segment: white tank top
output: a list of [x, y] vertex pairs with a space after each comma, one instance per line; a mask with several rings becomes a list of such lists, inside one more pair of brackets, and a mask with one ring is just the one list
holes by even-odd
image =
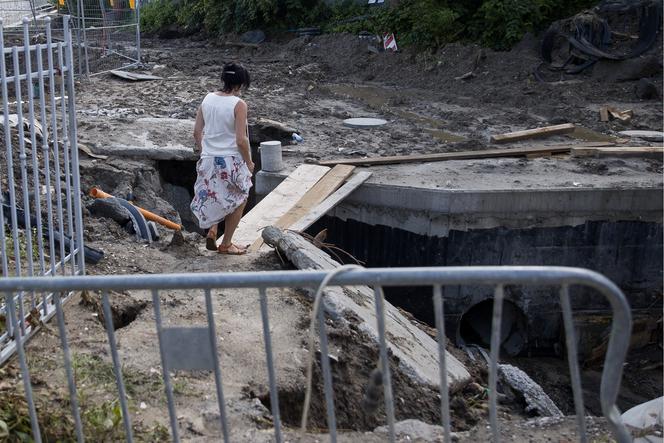
[[216, 157], [234, 155], [239, 155], [239, 150], [236, 140], [235, 123], [235, 107], [241, 98], [234, 96], [223, 96], [213, 93], [209, 93], [204, 99], [201, 106], [204, 121], [204, 125], [201, 157]]

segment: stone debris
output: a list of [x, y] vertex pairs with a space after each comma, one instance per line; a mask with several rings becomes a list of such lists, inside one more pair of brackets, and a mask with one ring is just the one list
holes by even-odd
[[504, 385], [519, 395], [523, 397], [526, 403], [525, 411], [528, 413], [536, 413], [541, 416], [563, 417], [563, 414], [550, 397], [544, 391], [541, 386], [534, 381], [530, 376], [520, 369], [514, 366], [507, 364], [500, 364], [498, 367], [499, 376]]

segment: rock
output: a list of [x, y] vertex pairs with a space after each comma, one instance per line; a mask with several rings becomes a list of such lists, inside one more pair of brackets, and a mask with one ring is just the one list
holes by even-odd
[[664, 423], [663, 419], [664, 415], [664, 397], [660, 397], [651, 401], [635, 406], [622, 414], [623, 423], [632, 431], [633, 435], [638, 434], [639, 438], [635, 438], [634, 443], [662, 443], [664, 440], [662, 437], [662, 430]]
[[259, 44], [265, 41], [266, 37], [265, 33], [261, 30], [253, 30], [246, 32], [240, 36], [240, 42], [246, 43]]
[[601, 60], [594, 65], [592, 76], [597, 80], [605, 82], [618, 82], [639, 80], [645, 77], [652, 77], [662, 73], [662, 66], [661, 62], [657, 57], [651, 56], [643, 56], [621, 61]]
[[181, 246], [185, 245], [185, 239], [181, 230], [177, 231], [174, 231], [169, 246]]
[[[438, 390], [440, 382], [437, 343], [420, 328], [407, 319], [402, 313], [389, 302], [385, 302], [387, 339], [388, 350], [399, 362], [399, 371], [413, 381]], [[325, 292], [325, 310], [330, 317], [359, 323], [359, 328], [367, 332], [377, 342], [376, 321], [373, 290], [367, 286], [356, 286], [352, 288], [329, 287]], [[335, 260], [299, 235], [289, 231], [284, 231], [269, 225], [261, 232], [265, 243], [279, 249], [281, 257], [286, 257], [299, 269], [331, 270], [341, 266]], [[471, 381], [471, 375], [461, 361], [448, 352], [446, 353], [449, 388], [451, 392], [457, 392]]]
[[111, 219], [122, 225], [127, 224], [130, 220], [130, 212], [125, 208], [114, 198], [107, 198], [105, 199], [95, 199], [88, 207], [91, 214], [96, 217], [102, 217]]
[[656, 85], [652, 82], [642, 77], [636, 87], [636, 94], [638, 98], [645, 100], [655, 99], [659, 97], [659, 93]]
[[[444, 427], [437, 425], [431, 425], [415, 419], [408, 419], [395, 423], [395, 435], [397, 439], [403, 439], [407, 441], [411, 440], [432, 442], [443, 441], [444, 435]], [[382, 426], [375, 429], [373, 433], [388, 435], [388, 426]], [[451, 432], [452, 441], [458, 441], [458, 436]]]
[[523, 371], [517, 367], [507, 364], [500, 364], [498, 368], [498, 373], [501, 381], [511, 390], [524, 398], [526, 405], [525, 411], [528, 413], [536, 413], [541, 416], [556, 417], [562, 417], [563, 415], [561, 411], [544, 391], [541, 386]]
[[266, 141], [280, 141], [284, 145], [290, 145], [292, 140], [292, 134], [300, 132], [296, 129], [280, 122], [268, 119], [260, 118], [254, 123], [249, 124], [249, 129], [250, 143], [254, 146]]

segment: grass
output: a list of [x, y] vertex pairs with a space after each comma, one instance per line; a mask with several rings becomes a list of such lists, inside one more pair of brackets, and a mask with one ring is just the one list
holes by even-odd
[[[16, 259], [16, 252], [15, 245], [10, 227], [6, 224], [4, 228], [5, 233], [6, 247], [6, 257], [9, 263], [15, 263]], [[22, 263], [26, 263], [28, 259], [28, 239], [26, 235], [26, 231], [22, 229], [17, 230], [18, 236], [19, 256]], [[32, 258], [35, 263], [39, 261], [39, 254], [37, 232], [36, 228], [32, 228], [31, 245]]]
[[[122, 412], [117, 394], [115, 377], [112, 364], [95, 355], [74, 352], [72, 356], [72, 367], [77, 386], [78, 399], [85, 438], [89, 441], [125, 441], [125, 435]], [[53, 377], [53, 371], [58, 367], [54, 359], [30, 360], [35, 403], [43, 441], [60, 442], [76, 441], [75, 428], [66, 383], [59, 377]], [[28, 408], [18, 370], [12, 366], [0, 369], [0, 441], [23, 442], [33, 442]], [[163, 391], [163, 384], [160, 377], [123, 367], [122, 372], [131, 413], [135, 411], [137, 400], [153, 398]], [[138, 420], [132, 420], [132, 426], [135, 440], [142, 442], [160, 442], [170, 440], [168, 429], [160, 424], [149, 427], [144, 425]], [[174, 385], [174, 391], [186, 391], [186, 382], [180, 379]], [[50, 374], [50, 385], [43, 380]]]

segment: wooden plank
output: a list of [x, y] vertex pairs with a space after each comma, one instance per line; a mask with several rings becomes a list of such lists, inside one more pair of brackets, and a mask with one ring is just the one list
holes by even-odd
[[601, 107], [599, 111], [600, 115], [600, 121], [603, 122], [608, 122], [609, 120], [609, 112], [607, 107]]
[[151, 75], [132, 72], [123, 71], [119, 70], [111, 70], [110, 73], [118, 77], [128, 80], [135, 81], [157, 80], [161, 80], [164, 78], [157, 76]]
[[243, 47], [248, 48], [256, 49], [260, 47], [260, 45], [255, 43], [233, 42], [235, 41], [226, 41], [224, 44], [227, 46]]
[[573, 132], [576, 125], [568, 123], [569, 124], [563, 124], [514, 132], [496, 135], [491, 136], [491, 142], [496, 143], [504, 143], [539, 137], [543, 137], [553, 135], [565, 134]]
[[664, 155], [664, 147], [582, 147], [578, 148], [572, 148], [572, 156], [579, 157], [629, 157], [662, 159]]
[[[303, 164], [294, 171], [271, 192], [266, 196], [242, 218], [233, 236], [233, 242], [240, 246], [251, 245], [260, 235], [260, 231], [265, 227], [273, 224], [296, 204], [303, 195], [330, 170], [330, 168], [317, 165]], [[221, 244], [222, 237], [217, 240], [217, 245]]]
[[[296, 204], [276, 221], [273, 226], [283, 229], [289, 228], [294, 223], [304, 216], [312, 209], [340, 187], [343, 183], [352, 173], [355, 167], [347, 165], [336, 165], [333, 169], [329, 171], [298, 200]], [[263, 238], [259, 236], [249, 248], [250, 252], [258, 251], [263, 244]]]
[[310, 212], [300, 219], [294, 224], [288, 228], [296, 231], [304, 231], [350, 195], [354, 191], [373, 174], [368, 171], [360, 171], [355, 174], [340, 188], [314, 208]]
[[380, 157], [347, 159], [340, 159], [321, 161], [319, 165], [331, 166], [339, 164], [354, 165], [379, 165], [409, 163], [441, 161], [450, 160], [461, 160], [506, 157], [515, 157], [526, 156], [530, 154], [550, 153], [552, 154], [569, 152], [571, 148], [570, 144], [565, 146], [545, 146], [526, 148], [495, 149], [489, 150], [452, 152], [446, 153]]

